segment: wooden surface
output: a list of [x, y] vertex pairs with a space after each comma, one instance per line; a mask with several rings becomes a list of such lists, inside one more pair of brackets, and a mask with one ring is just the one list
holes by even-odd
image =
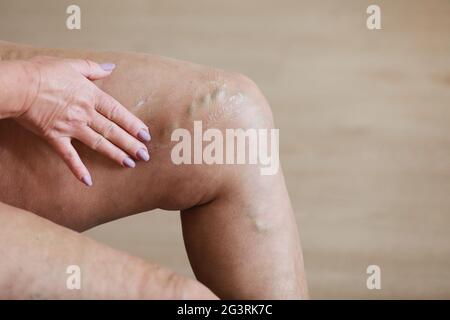
[[[281, 137], [281, 155], [290, 194], [300, 228], [312, 298], [450, 298], [450, 0], [348, 1], [298, 1], [233, 0], [227, 1], [147, 1], [76, 1], [82, 8], [82, 31], [70, 31], [65, 28], [65, 9], [72, 1], [44, 1], [2, 0], [0, 4], [0, 39], [43, 46], [150, 52], [243, 72], [256, 81], [271, 103]], [[99, 227], [86, 233], [96, 239], [160, 263], [182, 273], [191, 274], [183, 247], [178, 214], [158, 212], [143, 214]], [[382, 31], [368, 31], [365, 25], [366, 7], [374, 2], [382, 8]], [[372, 292], [366, 288], [366, 267], [370, 264], [380, 265], [382, 274], [382, 290]]]

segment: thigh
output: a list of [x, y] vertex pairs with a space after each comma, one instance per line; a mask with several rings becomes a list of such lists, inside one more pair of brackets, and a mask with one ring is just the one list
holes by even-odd
[[89, 169], [94, 180], [94, 187], [87, 188], [78, 182], [48, 145], [10, 119], [0, 121], [0, 201], [34, 212], [62, 225], [78, 230], [83, 230], [103, 222], [124, 216], [157, 208], [170, 209], [185, 209], [209, 201], [218, 187], [217, 180], [211, 177], [221, 175], [221, 171], [203, 166], [175, 166], [171, 160], [170, 152], [172, 146], [171, 133], [175, 127], [192, 127], [192, 118], [196, 116], [192, 111], [192, 103], [215, 83], [226, 82], [228, 74], [214, 69], [176, 60], [146, 54], [75, 51], [36, 48], [0, 42], [0, 58], [5, 59], [27, 59], [37, 55], [49, 55], [74, 58], [84, 58], [99, 62], [114, 62], [118, 66], [111, 76], [96, 83], [100, 88], [114, 97], [149, 125], [152, 138], [148, 145], [152, 159], [147, 163], [140, 162], [135, 169], [124, 169], [102, 156], [75, 142], [76, 147]]

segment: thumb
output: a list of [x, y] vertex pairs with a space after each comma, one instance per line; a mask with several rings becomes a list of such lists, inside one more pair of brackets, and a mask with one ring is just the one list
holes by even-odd
[[95, 80], [103, 78], [110, 75], [112, 71], [116, 66], [114, 63], [105, 63], [99, 64], [90, 60], [84, 59], [78, 60], [70, 60], [71, 66], [79, 72], [86, 77], [91, 80]]

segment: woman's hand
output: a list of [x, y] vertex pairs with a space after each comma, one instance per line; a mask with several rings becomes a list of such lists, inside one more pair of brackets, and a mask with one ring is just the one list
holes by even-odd
[[24, 67], [31, 75], [35, 75], [36, 89], [30, 91], [22, 109], [16, 120], [25, 127], [43, 138], [51, 145], [67, 164], [76, 177], [89, 187], [93, 184], [89, 173], [72, 144], [72, 139], [78, 140], [95, 150], [110, 158], [122, 166], [132, 168], [136, 166], [133, 159], [148, 161], [149, 157], [148, 149], [139, 139], [146, 142], [150, 141], [150, 134], [147, 126], [113, 98], [102, 91], [90, 81], [104, 78], [110, 75], [115, 66], [114, 64], [99, 64], [86, 60], [72, 60], [47, 57], [36, 57], [24, 63]]

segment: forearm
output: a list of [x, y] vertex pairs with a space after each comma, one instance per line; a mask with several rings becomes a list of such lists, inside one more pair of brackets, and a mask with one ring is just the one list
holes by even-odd
[[29, 105], [35, 95], [39, 84], [38, 76], [35, 70], [29, 62], [21, 60], [13, 60], [11, 61], [0, 61], [0, 119], [18, 116], [26, 110], [26, 106]]
[[[0, 299], [119, 299], [146, 299], [215, 298], [206, 288], [192, 280], [176, 275], [171, 272], [93, 241], [79, 234], [54, 224], [31, 213], [0, 203]], [[66, 271], [72, 264], [80, 267], [81, 288], [70, 290], [66, 284], [70, 275]]]

